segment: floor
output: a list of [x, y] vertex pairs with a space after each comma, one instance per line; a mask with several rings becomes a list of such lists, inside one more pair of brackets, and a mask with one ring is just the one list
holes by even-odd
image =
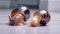
[[[27, 25], [23, 26], [8, 26], [8, 16], [12, 10], [8, 9], [0, 9], [0, 34], [60, 34], [60, 13], [56, 12], [50, 12], [51, 16], [51, 20], [50, 21], [46, 26], [34, 27], [29, 27], [29, 24], [28, 25], [27, 27]], [[30, 21], [32, 17], [32, 13], [33, 14], [35, 10], [31, 10], [31, 14], [30, 19], [27, 19], [29, 20], [25, 23], [27, 23], [31, 22]]]

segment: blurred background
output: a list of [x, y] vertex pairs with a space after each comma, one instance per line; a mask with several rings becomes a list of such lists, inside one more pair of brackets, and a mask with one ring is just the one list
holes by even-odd
[[59, 8], [60, 4], [60, 0], [0, 0], [0, 9], [11, 9], [16, 8], [16, 7], [21, 5], [25, 5], [32, 9], [40, 9], [43, 10], [41, 9], [53, 11], [56, 11], [54, 10], [59, 11], [60, 7]]
[[[0, 0], [0, 34], [60, 34], [60, 0]], [[7, 24], [9, 19], [8, 18], [8, 14], [9, 16], [13, 8], [15, 8], [21, 5], [24, 5], [30, 8], [31, 9], [30, 12], [31, 10], [31, 15], [32, 15], [34, 11], [38, 9], [41, 10], [48, 10], [49, 11], [51, 15], [51, 19], [49, 23], [48, 22], [47, 26], [34, 27], [22, 26], [8, 26]], [[32, 16], [30, 16], [30, 20], [29, 18], [27, 22], [29, 23], [31, 19]]]
[[0, 0], [0, 9], [9, 9], [16, 8], [16, 7], [21, 5], [25, 5], [32, 9], [39, 9], [39, 8], [43, 9], [43, 8], [47, 9], [48, 7], [48, 0]]

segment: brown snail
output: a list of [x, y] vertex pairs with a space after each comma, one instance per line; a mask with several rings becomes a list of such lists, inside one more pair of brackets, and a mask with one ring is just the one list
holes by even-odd
[[50, 13], [48, 11], [42, 10], [43, 11], [38, 12], [40, 11], [36, 11], [33, 15], [33, 17], [30, 23], [30, 26], [34, 26], [34, 27], [42, 25], [46, 25], [48, 22], [49, 24], [49, 22], [51, 18]]
[[10, 16], [9, 17], [9, 25], [14, 26], [20, 26], [25, 25], [26, 16], [25, 13], [17, 9], [13, 9], [13, 10]]

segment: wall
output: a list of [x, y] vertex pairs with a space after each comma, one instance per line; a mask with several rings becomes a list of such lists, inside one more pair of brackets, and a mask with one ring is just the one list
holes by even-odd
[[10, 8], [16, 8], [18, 3], [18, 0], [10, 0]]
[[10, 6], [12, 7], [10, 8], [14, 8], [21, 5], [22, 4], [32, 6], [34, 7], [34, 5], [37, 6], [38, 4], [38, 0], [11, 0]]
[[48, 0], [49, 4], [48, 2], [48, 10], [52, 12], [60, 12], [60, 0]]
[[36, 0], [18, 0], [19, 4], [23, 4], [32, 5], [37, 5], [38, 1]]
[[39, 9], [42, 10], [48, 10], [48, 0], [40, 0], [39, 5]]
[[6, 9], [10, 8], [10, 0], [0, 0], [0, 9]]
[[[28, 0], [27, 0], [22, 2], [22, 0], [0, 0], [0, 9], [3, 8], [3, 9], [6, 8], [4, 9], [9, 8], [14, 8], [18, 6], [16, 5], [20, 3], [20, 4], [24, 3], [23, 4], [29, 4], [30, 3], [32, 5], [37, 5], [37, 0], [35, 0], [31, 1], [33, 0], [29, 0], [29, 1], [28, 3], [26, 1], [28, 1]], [[40, 1], [39, 6], [40, 10], [44, 10], [42, 9], [47, 10], [48, 8], [48, 0], [40, 0], [39, 3]], [[34, 3], [32, 2], [34, 1]]]

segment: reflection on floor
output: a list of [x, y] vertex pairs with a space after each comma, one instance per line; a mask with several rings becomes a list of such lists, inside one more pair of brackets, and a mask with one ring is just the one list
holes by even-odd
[[[5, 10], [0, 10], [0, 34], [60, 34], [60, 14], [55, 12], [50, 12], [51, 14], [51, 20], [47, 25], [47, 26], [34, 27], [30, 27], [26, 25], [27, 26], [9, 26], [7, 25], [8, 21], [8, 15], [10, 14], [11, 10], [7, 9], [9, 10], [7, 10], [3, 9]], [[34, 13], [34, 10], [31, 10], [31, 14], [32, 12], [31, 16], [32, 18], [32, 14]], [[31, 19], [31, 18], [26, 22], [29, 23]], [[29, 25], [29, 24], [28, 23], [28, 25]]]

